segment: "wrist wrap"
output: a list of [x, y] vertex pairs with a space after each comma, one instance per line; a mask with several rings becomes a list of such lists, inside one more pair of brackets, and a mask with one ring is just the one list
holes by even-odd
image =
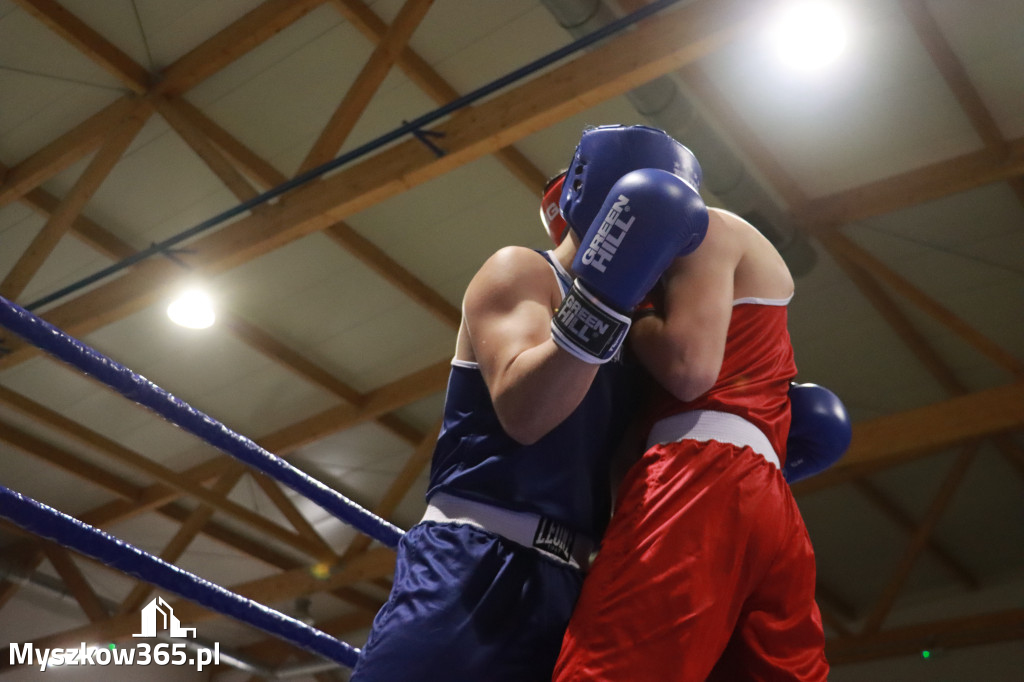
[[618, 352], [630, 327], [631, 319], [606, 305], [587, 291], [584, 285], [577, 279], [563, 300], [551, 323], [552, 338], [559, 346], [579, 359], [592, 364], [602, 364], [612, 359]]

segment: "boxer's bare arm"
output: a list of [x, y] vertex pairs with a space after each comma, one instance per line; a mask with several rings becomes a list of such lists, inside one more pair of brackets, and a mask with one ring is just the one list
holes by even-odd
[[717, 212], [712, 212], [707, 235], [700, 247], [690, 255], [677, 259], [663, 277], [665, 292], [662, 315], [653, 315], [639, 319], [633, 326], [631, 343], [641, 361], [652, 375], [669, 391], [683, 401], [692, 400], [712, 387], [721, 368], [734, 295], [734, 274], [742, 253], [742, 246]]
[[498, 417], [507, 433], [523, 444], [535, 442], [564, 420], [577, 406], [590, 387], [598, 366], [583, 362], [560, 348], [552, 341], [550, 328], [552, 316], [561, 299], [561, 292], [549, 264], [537, 252], [519, 247], [508, 247], [496, 253], [484, 264], [467, 289], [463, 305], [463, 320], [457, 357], [476, 361], [487, 385]]
[[634, 349], [651, 374], [668, 390], [681, 400], [693, 400], [711, 388], [717, 379], [723, 361], [726, 339], [734, 300], [745, 298], [785, 299], [793, 294], [793, 280], [782, 258], [768, 240], [743, 219], [729, 212], [713, 209], [710, 213], [708, 234], [700, 247], [690, 255], [677, 259], [664, 275], [665, 297], [662, 314], [643, 318], [634, 323], [631, 340]]

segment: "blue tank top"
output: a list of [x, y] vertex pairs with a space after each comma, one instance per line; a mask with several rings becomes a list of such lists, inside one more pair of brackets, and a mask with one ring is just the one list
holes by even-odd
[[[592, 385], [574, 413], [533, 445], [522, 445], [506, 434], [498, 419], [486, 385], [476, 363], [453, 360], [447, 390], [442, 426], [433, 456], [427, 498], [440, 491], [507, 509], [543, 515], [598, 540], [609, 518], [611, 497], [609, 471], [611, 456], [619, 444], [635, 405], [633, 364], [618, 358], [599, 367]], [[546, 251], [542, 254], [550, 263], [564, 295], [571, 283], [569, 274]]]

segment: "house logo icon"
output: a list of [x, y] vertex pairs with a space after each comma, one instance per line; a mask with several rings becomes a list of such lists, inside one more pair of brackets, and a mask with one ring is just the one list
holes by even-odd
[[158, 629], [167, 631], [170, 637], [195, 637], [196, 628], [182, 628], [178, 618], [174, 616], [172, 607], [161, 597], [156, 597], [141, 610], [142, 633], [133, 634], [133, 637], [156, 637]]

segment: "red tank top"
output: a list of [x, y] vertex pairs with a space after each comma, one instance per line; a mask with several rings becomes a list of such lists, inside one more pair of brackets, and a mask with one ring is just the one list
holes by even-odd
[[796, 375], [796, 367], [787, 326], [786, 301], [754, 301], [742, 299], [734, 303], [726, 343], [723, 363], [717, 381], [709, 391], [689, 403], [680, 401], [660, 387], [654, 401], [651, 424], [671, 415], [690, 410], [711, 410], [731, 413], [742, 417], [756, 425], [767, 437], [783, 462], [790, 421], [788, 398], [789, 383]]

